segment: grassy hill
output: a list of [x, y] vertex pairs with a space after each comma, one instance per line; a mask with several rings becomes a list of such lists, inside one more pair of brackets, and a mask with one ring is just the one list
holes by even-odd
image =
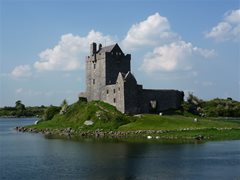
[[[93, 132], [97, 131], [108, 132], [130, 132], [132, 133], [126, 133], [132, 136], [145, 136], [149, 134], [153, 135], [153, 136], [165, 139], [185, 139], [194, 138], [200, 135], [206, 137], [209, 139], [240, 139], [240, 120], [228, 120], [220, 119], [202, 118], [198, 117], [198, 122], [193, 121], [196, 117], [188, 117], [181, 115], [168, 115], [158, 116], [160, 115], [147, 114], [135, 116], [128, 116], [118, 111], [115, 107], [101, 101], [85, 102], [80, 101], [69, 106], [64, 114], [57, 113], [51, 120], [47, 120], [41, 121], [36, 125], [29, 126], [29, 128], [42, 129], [49, 129], [51, 130], [71, 128], [75, 135], [84, 132]], [[86, 125], [86, 122], [91, 122], [93, 125]], [[137, 132], [141, 132], [140, 135], [132, 132]]]
[[[120, 126], [129, 122], [129, 117], [126, 116], [117, 110], [115, 107], [103, 102], [99, 101], [94, 101], [89, 103], [85, 102], [77, 102], [69, 106], [64, 114], [60, 115], [58, 112], [51, 120], [48, 120], [42, 121], [37, 125], [34, 127], [41, 128], [63, 128], [70, 127], [74, 129], [89, 130], [101, 129], [108, 130], [114, 130], [118, 128]], [[92, 121], [93, 125], [89, 126], [85, 125], [84, 124], [85, 121]]]

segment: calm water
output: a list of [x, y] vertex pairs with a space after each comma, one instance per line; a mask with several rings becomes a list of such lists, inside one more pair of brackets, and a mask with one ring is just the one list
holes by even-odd
[[38, 134], [22, 133], [16, 132], [13, 128], [20, 125], [32, 124], [36, 119], [0, 119], [0, 179], [32, 179], [95, 179], [176, 179], [240, 179], [240, 141], [231, 141], [211, 142], [203, 144], [195, 144], [175, 145], [143, 143], [144, 144], [128, 143], [111, 143], [89, 142], [83, 142], [53, 139], [47, 139]]

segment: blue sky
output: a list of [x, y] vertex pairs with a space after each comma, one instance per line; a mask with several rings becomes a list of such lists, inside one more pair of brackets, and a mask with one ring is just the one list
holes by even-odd
[[85, 67], [84, 62], [89, 50], [89, 44], [93, 41], [108, 45], [112, 43], [118, 43], [125, 53], [132, 53], [132, 71], [139, 83], [143, 84], [144, 88], [169, 89], [176, 89], [183, 90], [187, 96], [188, 91], [203, 99], [222, 98], [230, 97], [240, 101], [240, 0], [182, 1], [177, 0], [165, 1], [151, 1], [147, 0], [133, 1], [114, 1], [48, 0], [35, 1], [27, 0], [0, 0], [0, 106], [7, 106], [14, 105], [15, 101], [19, 99], [26, 105], [59, 105], [63, 99], [67, 99], [69, 103], [76, 101], [79, 93], [85, 90]]

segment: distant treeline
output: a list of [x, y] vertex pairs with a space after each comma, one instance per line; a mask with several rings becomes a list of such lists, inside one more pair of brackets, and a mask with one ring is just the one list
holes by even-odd
[[40, 117], [43, 116], [44, 113], [47, 108], [48, 107], [43, 106], [25, 107], [25, 106], [20, 100], [16, 101], [16, 102], [14, 107], [7, 107], [0, 108], [0, 117], [31, 117], [36, 116]]
[[187, 101], [184, 102], [183, 107], [184, 111], [192, 114], [197, 115], [211, 117], [240, 117], [240, 102], [236, 101], [231, 98], [223, 99], [217, 98], [207, 101], [202, 100], [192, 94], [189, 94]]

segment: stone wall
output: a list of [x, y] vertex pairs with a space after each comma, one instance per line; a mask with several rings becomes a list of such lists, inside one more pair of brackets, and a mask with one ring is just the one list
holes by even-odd
[[[128, 73], [126, 72], [130, 71], [130, 59], [131, 59], [130, 55], [124, 55], [123, 53], [119, 54], [117, 53], [120, 53], [115, 51], [118, 51], [114, 49], [112, 53], [106, 53], [106, 85], [113, 84], [115, 84], [117, 79], [118, 75], [119, 72], [124, 73]], [[119, 55], [116, 55], [117, 54]]]
[[[162, 90], [142, 89], [142, 85], [138, 85], [136, 80], [133, 75], [129, 72], [124, 77], [120, 72], [116, 84], [111, 85], [107, 85], [102, 93], [102, 100], [110, 104], [115, 106], [120, 111], [124, 113], [130, 114], [149, 113], [156, 113], [163, 112], [170, 109], [179, 109], [183, 100], [184, 95], [182, 91], [174, 90]], [[155, 108], [152, 106], [155, 104]]]
[[105, 52], [101, 53], [100, 49], [96, 49], [96, 45], [94, 42], [90, 47], [90, 54], [86, 59], [86, 83], [87, 87], [86, 94], [88, 101], [97, 100], [106, 100], [104, 99], [106, 98], [101, 96], [105, 93], [101, 93], [105, 90], [105, 86], [108, 85], [115, 84], [117, 79], [118, 74], [119, 72], [126, 73], [131, 70], [130, 69], [130, 63], [131, 57], [129, 54], [125, 55], [121, 50], [118, 45], [115, 46], [111, 52]]
[[[179, 109], [183, 100], [184, 93], [182, 91], [174, 90], [156, 90], [148, 89], [144, 89], [140, 92], [139, 97], [139, 98], [141, 110], [142, 113], [157, 113], [168, 110], [169, 109]], [[151, 107], [151, 100], [154, 104], [154, 100], [156, 103], [156, 107], [155, 109]]]
[[101, 99], [101, 92], [104, 87], [105, 87], [106, 83], [105, 79], [106, 73], [106, 67], [104, 54], [100, 56], [96, 56], [96, 58], [94, 61], [94, 55], [92, 56], [88, 56], [86, 61], [86, 68], [87, 72], [86, 74], [87, 92], [87, 97], [89, 101], [93, 100], [97, 100]]
[[125, 108], [124, 104], [125, 100], [124, 93], [124, 82], [121, 76], [121, 73], [119, 73], [119, 76], [117, 80], [117, 83], [112, 85], [106, 85], [104, 90], [102, 92], [102, 99], [103, 101], [115, 106], [120, 111], [124, 113], [125, 112]]
[[139, 91], [138, 87], [137, 82], [134, 76], [129, 72], [126, 76], [124, 80], [124, 98], [125, 100], [124, 105], [125, 109], [124, 113], [131, 114], [135, 114], [140, 112], [139, 101]]
[[117, 100], [117, 94], [118, 92], [116, 90], [117, 88], [115, 84], [111, 85], [109, 85], [105, 86], [105, 88], [103, 92], [102, 93], [103, 101], [104, 101], [114, 106], [116, 106]]

